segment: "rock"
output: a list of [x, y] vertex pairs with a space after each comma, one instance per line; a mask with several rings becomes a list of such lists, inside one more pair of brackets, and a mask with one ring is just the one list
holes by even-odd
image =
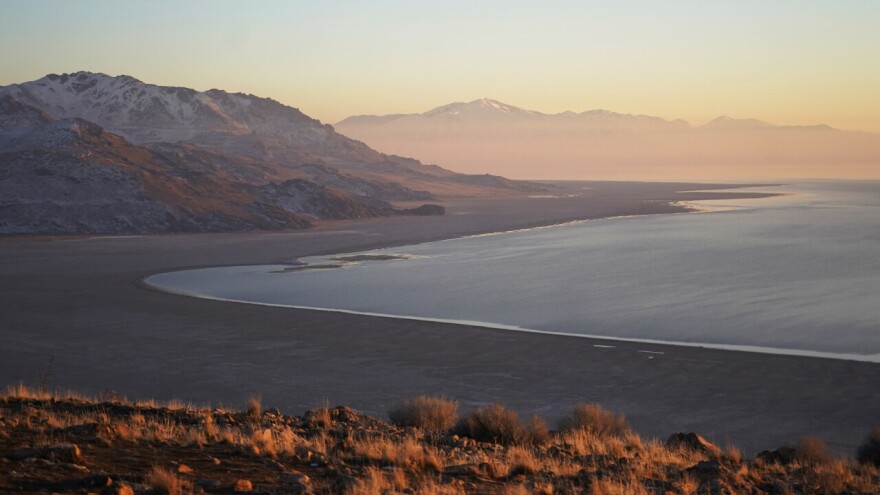
[[109, 476], [105, 474], [99, 474], [91, 476], [84, 481], [85, 486], [93, 488], [108, 487], [113, 484], [113, 479]]
[[76, 444], [68, 443], [58, 444], [47, 447], [41, 450], [39, 454], [41, 458], [47, 459], [58, 462], [63, 462], [72, 464], [76, 464], [82, 462], [82, 454], [80, 449]]
[[26, 449], [20, 449], [7, 454], [7, 457], [12, 460], [23, 460], [35, 457], [39, 454], [38, 450], [28, 448]]
[[420, 216], [433, 216], [435, 215], [440, 216], [445, 215], [446, 211], [444, 207], [436, 204], [424, 204], [424, 205], [411, 209], [403, 209], [399, 210], [399, 214], [403, 215]]
[[326, 457], [322, 454], [316, 452], [312, 452], [310, 459], [310, 466], [314, 467], [318, 467], [326, 465]]
[[253, 485], [251, 481], [243, 479], [238, 479], [234, 485], [233, 490], [236, 492], [249, 492], [253, 490]]
[[710, 477], [714, 478], [720, 476], [722, 473], [722, 467], [717, 461], [701, 461], [686, 470], [686, 471], [694, 474], [701, 478], [706, 477]]
[[73, 425], [68, 427], [64, 429], [64, 432], [72, 435], [92, 437], [97, 436], [98, 428], [99, 427], [98, 423], [83, 423], [85, 424]]
[[58, 466], [68, 469], [80, 471], [84, 472], [88, 472], [89, 471], [88, 467], [85, 466], [80, 464], [72, 463], [62, 463]]
[[790, 447], [781, 447], [772, 451], [763, 451], [757, 454], [755, 458], [767, 464], [771, 464], [775, 463], [785, 465], [792, 463], [795, 459], [795, 449]]
[[134, 490], [130, 485], [120, 482], [115, 482], [110, 485], [106, 487], [101, 491], [101, 495], [134, 495]]
[[713, 457], [721, 457], [721, 449], [696, 433], [675, 433], [669, 437], [665, 445], [671, 449], [684, 449], [703, 453]]
[[443, 469], [444, 473], [454, 476], [471, 477], [479, 476], [483, 474], [479, 469], [471, 465], [467, 464], [461, 464], [457, 465], [449, 466]]
[[296, 472], [292, 472], [283, 478], [282, 481], [287, 487], [287, 488], [296, 492], [309, 492], [311, 480], [308, 475]]
[[195, 482], [196, 486], [198, 486], [204, 489], [219, 489], [222, 484], [220, 480], [216, 479], [200, 479]]

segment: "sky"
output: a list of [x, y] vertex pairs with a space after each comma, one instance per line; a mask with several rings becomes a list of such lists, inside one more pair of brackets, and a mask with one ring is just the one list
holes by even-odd
[[351, 115], [422, 112], [445, 103], [490, 97], [515, 106], [550, 113], [601, 108], [624, 113], [647, 114], [701, 124], [721, 115], [764, 120], [779, 124], [828, 124], [838, 128], [880, 132], [880, 0], [602, 1], [363, 1], [94, 1], [0, 0], [0, 85], [33, 80], [46, 74], [89, 70], [113, 75], [128, 74], [148, 83], [245, 92], [276, 99], [330, 124]]

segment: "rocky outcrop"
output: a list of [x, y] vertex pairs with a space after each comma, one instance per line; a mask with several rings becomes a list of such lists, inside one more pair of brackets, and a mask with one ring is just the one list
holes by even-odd
[[690, 433], [676, 433], [670, 436], [666, 442], [666, 446], [671, 449], [683, 449], [704, 454], [714, 458], [721, 457], [721, 449], [698, 434], [692, 432]]

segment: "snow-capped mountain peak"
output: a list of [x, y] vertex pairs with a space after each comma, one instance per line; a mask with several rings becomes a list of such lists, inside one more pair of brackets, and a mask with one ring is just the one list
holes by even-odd
[[207, 132], [220, 132], [238, 134], [262, 133], [289, 138], [292, 133], [301, 133], [303, 128], [321, 128], [321, 124], [298, 111], [270, 99], [216, 90], [202, 92], [187, 88], [160, 86], [146, 83], [127, 75], [118, 76], [89, 72], [77, 72], [69, 74], [51, 74], [34, 81], [0, 87], [0, 96], [8, 95], [47, 113], [54, 119], [83, 118], [110, 129], [137, 143], [183, 141]]

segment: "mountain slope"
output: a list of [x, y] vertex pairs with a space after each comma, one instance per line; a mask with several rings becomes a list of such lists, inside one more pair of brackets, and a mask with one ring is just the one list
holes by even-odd
[[33, 129], [14, 138], [0, 139], [0, 162], [3, 166], [0, 172], [0, 233], [134, 233], [191, 231], [199, 232], [307, 227], [309, 223], [305, 218], [290, 212], [254, 194], [215, 170], [198, 171], [128, 142], [122, 137], [105, 132], [101, 127], [81, 119], [64, 119]]
[[[467, 183], [458, 174], [413, 160], [379, 153], [361, 142], [348, 138], [293, 108], [270, 99], [242, 93], [229, 93], [215, 89], [202, 92], [187, 88], [160, 86], [144, 83], [130, 76], [114, 77], [98, 73], [79, 72], [71, 74], [48, 75], [38, 80], [0, 88], [0, 98], [13, 98], [54, 119], [81, 118], [95, 123], [135, 144], [150, 145], [158, 143], [189, 144], [219, 153], [249, 158], [266, 163], [265, 180], [287, 180], [296, 178], [323, 181], [328, 174], [326, 169], [317, 170], [314, 165], [331, 167], [334, 175], [347, 177], [337, 183], [351, 186], [346, 192], [358, 195], [375, 188], [361, 186], [356, 181], [397, 183], [400, 187], [391, 189], [400, 193], [381, 197], [387, 200], [408, 200], [427, 196], [415, 192], [435, 189], [443, 195], [450, 192], [443, 179], [455, 176], [459, 183]], [[462, 194], [473, 193], [463, 189]]]
[[50, 75], [35, 81], [0, 88], [0, 233], [115, 233], [194, 232], [304, 228], [317, 219], [353, 219], [405, 214], [443, 214], [442, 206], [402, 211], [388, 203], [392, 200], [431, 200], [439, 195], [508, 194], [535, 187], [492, 176], [467, 176], [405, 158], [380, 153], [291, 108], [269, 99], [217, 90], [203, 91], [146, 84], [130, 77], [79, 72], [74, 74]]
[[519, 178], [572, 178], [648, 180], [707, 179], [717, 180], [816, 177], [880, 177], [880, 135], [836, 130], [827, 126], [779, 126], [751, 119], [718, 118], [703, 126], [692, 126], [681, 120], [671, 121], [649, 116], [620, 114], [604, 110], [548, 114], [517, 108], [489, 98], [469, 102], [444, 105], [423, 113], [349, 117], [334, 126], [341, 132], [386, 152], [413, 155], [462, 171], [488, 170]]

